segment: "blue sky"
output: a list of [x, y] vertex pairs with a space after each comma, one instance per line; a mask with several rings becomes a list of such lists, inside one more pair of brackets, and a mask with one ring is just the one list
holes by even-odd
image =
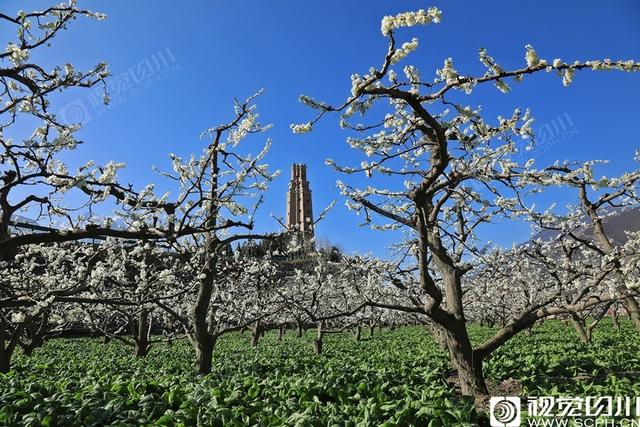
[[[95, 107], [90, 94], [78, 90], [54, 98], [55, 107], [70, 114], [78, 104], [85, 123], [80, 136], [87, 143], [69, 158], [71, 163], [91, 158], [103, 163], [111, 159], [128, 163], [120, 177], [138, 186], [159, 181], [151, 166], [167, 167], [167, 152], [185, 154], [202, 150], [201, 131], [229, 119], [234, 97], [244, 98], [263, 87], [267, 91], [257, 102], [262, 121], [275, 125], [268, 135], [274, 142], [267, 162], [284, 173], [273, 184], [256, 223], [259, 231], [276, 230], [279, 225], [268, 215], [284, 216], [286, 191], [292, 162], [307, 163], [316, 212], [336, 198], [339, 203], [317, 230], [319, 235], [351, 251], [386, 253], [385, 248], [399, 236], [356, 227], [360, 219], [347, 210], [334, 185], [340, 176], [323, 164], [327, 157], [342, 159], [342, 163], [360, 163], [360, 155], [345, 144], [347, 134], [339, 128], [337, 117], [328, 117], [309, 135], [292, 135], [288, 124], [308, 121], [314, 113], [296, 100], [302, 93], [337, 104], [349, 93], [351, 73], [365, 73], [370, 66], [381, 64], [387, 45], [380, 32], [381, 16], [436, 5], [443, 11], [442, 24], [400, 31], [398, 37], [402, 42], [418, 36], [421, 47], [404, 62], [417, 65], [427, 79], [451, 55], [459, 72], [483, 72], [476, 55], [481, 45], [505, 67], [523, 65], [524, 45], [531, 43], [543, 59], [640, 59], [640, 4], [635, 0], [603, 2], [591, 0], [518, 2], [510, 1], [477, 2], [465, 1], [296, 1], [292, 0], [212, 1], [79, 1], [80, 6], [108, 14], [106, 22], [82, 19], [75, 22], [55, 40], [52, 47], [33, 55], [33, 59], [49, 65], [71, 62], [80, 69], [105, 59], [115, 79], [149, 61], [160, 61], [162, 65], [149, 81], [119, 87], [108, 110]], [[639, 146], [637, 126], [640, 106], [640, 74], [610, 73], [577, 73], [572, 85], [565, 89], [556, 75], [537, 75], [512, 86], [512, 93], [504, 95], [493, 88], [481, 89], [465, 102], [481, 106], [488, 117], [510, 114], [515, 106], [532, 108], [538, 128], [556, 126], [560, 121], [569, 131], [547, 137], [548, 143], [533, 153], [541, 165], [560, 158], [582, 161], [592, 158], [612, 160], [602, 171], [609, 175], [634, 168], [633, 153]], [[529, 231], [520, 224], [500, 224], [490, 231], [490, 239], [503, 244], [527, 239]], [[4, 13], [27, 7], [25, 1], [1, 0]], [[51, 3], [37, 0], [27, 4], [37, 9]], [[367, 185], [363, 179], [346, 177], [347, 182]], [[12, 35], [2, 27], [2, 35], [7, 42]], [[261, 141], [252, 139], [256, 152]]]

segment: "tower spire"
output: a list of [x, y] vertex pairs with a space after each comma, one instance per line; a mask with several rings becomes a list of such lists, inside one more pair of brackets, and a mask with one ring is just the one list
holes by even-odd
[[291, 178], [287, 195], [286, 225], [288, 230], [301, 232], [305, 239], [310, 239], [314, 236], [313, 221], [312, 198], [309, 183], [307, 179], [306, 168], [306, 164], [293, 164]]

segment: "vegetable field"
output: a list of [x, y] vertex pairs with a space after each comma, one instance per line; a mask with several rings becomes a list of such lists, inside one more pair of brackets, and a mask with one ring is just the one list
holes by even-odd
[[[515, 3], [450, 6], [450, 13], [419, 2], [273, 2], [190, 2], [180, 9], [170, 2], [99, 2], [4, 1], [0, 19], [6, 44], [0, 52], [0, 426], [472, 426], [515, 427], [523, 417], [571, 421], [577, 427], [640, 426], [640, 148], [634, 138], [640, 89], [636, 15], [622, 8], [617, 19], [607, 18], [618, 6], [580, 5], [580, 9]], [[84, 8], [98, 2], [105, 12]], [[26, 2], [41, 10], [21, 10]]]
[[[84, 425], [195, 425], [238, 426], [246, 425], [351, 426], [385, 425], [390, 426], [424, 425], [428, 426], [487, 425], [486, 414], [474, 406], [470, 398], [460, 396], [454, 384], [455, 378], [446, 356], [422, 327], [402, 327], [394, 330], [385, 328], [357, 342], [350, 333], [327, 335], [323, 355], [313, 354], [311, 331], [301, 338], [289, 331], [280, 342], [275, 332], [267, 333], [256, 348], [251, 347], [249, 334], [226, 334], [215, 348], [212, 373], [201, 378], [194, 375], [192, 347], [185, 342], [154, 346], [146, 358], [134, 358], [129, 347], [115, 341], [105, 344], [99, 339], [59, 339], [49, 341], [29, 358], [18, 353], [12, 371], [0, 377], [0, 425], [59, 426]], [[571, 326], [557, 321], [548, 321], [535, 327], [531, 334], [520, 334], [498, 350], [484, 367], [491, 393], [514, 391], [524, 395], [640, 395], [640, 338], [631, 325], [623, 322], [620, 331], [604, 320], [595, 331], [592, 344], [581, 344]], [[489, 328], [472, 327], [472, 341], [479, 342], [492, 332]]]

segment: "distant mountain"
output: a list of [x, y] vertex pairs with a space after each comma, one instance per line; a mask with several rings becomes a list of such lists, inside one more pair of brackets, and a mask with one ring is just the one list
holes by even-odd
[[[607, 235], [615, 246], [619, 246], [623, 244], [627, 241], [626, 232], [633, 232], [640, 231], [640, 207], [621, 210], [610, 210], [606, 217], [602, 220], [605, 231]], [[532, 239], [539, 239], [543, 241], [551, 240], [561, 234], [557, 231], [553, 230], [543, 230], [535, 235]], [[589, 240], [593, 239], [593, 226], [587, 225], [587, 226], [578, 228], [575, 233], [579, 236]], [[589, 223], [588, 217], [584, 222]]]

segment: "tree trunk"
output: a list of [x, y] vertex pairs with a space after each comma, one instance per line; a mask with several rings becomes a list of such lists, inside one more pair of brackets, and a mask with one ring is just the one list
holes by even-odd
[[583, 320], [578, 317], [577, 315], [573, 314], [572, 317], [572, 323], [581, 342], [587, 344], [591, 341], [590, 338], [590, 334], [583, 324]]
[[445, 332], [441, 328], [434, 324], [427, 324], [427, 328], [431, 333], [434, 339], [442, 351], [448, 351], [448, 346]]
[[27, 344], [22, 347], [23, 353], [26, 357], [31, 357], [35, 349], [43, 345], [44, 341], [42, 337], [33, 337]]
[[299, 320], [297, 323], [297, 334], [298, 338], [302, 338], [303, 334], [303, 329], [302, 324]]
[[40, 336], [35, 336], [31, 338], [31, 340], [22, 347], [23, 353], [26, 357], [31, 357], [35, 349], [43, 345], [44, 341], [44, 339]]
[[466, 330], [463, 325], [457, 325], [447, 331], [447, 344], [451, 358], [452, 364], [457, 371], [462, 395], [477, 398], [488, 396], [488, 390], [484, 378], [482, 368], [483, 362], [481, 358], [475, 356]]
[[636, 329], [640, 330], [640, 307], [636, 300], [633, 296], [629, 296], [624, 299], [624, 303], [630, 318], [636, 328]]
[[149, 338], [151, 323], [149, 320], [149, 314], [147, 309], [142, 309], [138, 316], [137, 328], [135, 340], [135, 356], [139, 358], [145, 357], [148, 353], [150, 345], [149, 342]]
[[368, 333], [369, 338], [373, 338], [374, 334], [374, 325], [370, 325], [368, 329], [369, 335]]
[[11, 349], [5, 347], [5, 340], [0, 339], [0, 373], [9, 373], [11, 366], [11, 361], [12, 353]]
[[212, 364], [213, 352], [215, 345], [216, 339], [210, 336], [209, 339], [199, 340], [196, 346], [196, 352], [197, 374], [200, 375], [206, 375], [211, 372]]
[[360, 325], [357, 325], [355, 329], [354, 336], [355, 340], [357, 341], [361, 341], [361, 335], [362, 329]]
[[318, 355], [322, 353], [323, 345], [323, 333], [322, 324], [320, 321], [317, 325], [317, 335], [315, 340], [314, 341], [314, 352]]
[[140, 358], [144, 357], [148, 354], [149, 346], [142, 343], [136, 342], [135, 349], [135, 357]]
[[[0, 192], [0, 241], [6, 241], [11, 235], [9, 228], [9, 222], [13, 213], [16, 211], [12, 209], [8, 201], [9, 190], [10, 186], [3, 184], [5, 190]], [[0, 261], [10, 262], [14, 258], [18, 251], [15, 247], [14, 249], [0, 251]]]
[[5, 374], [9, 372], [10, 370], [10, 358], [6, 355], [4, 351], [3, 351], [1, 352], [0, 353], [0, 374]]
[[196, 351], [197, 367], [197, 371], [198, 375], [205, 375], [210, 373], [212, 364], [212, 354], [215, 341], [208, 329], [207, 318], [207, 313], [211, 296], [211, 288], [201, 281], [199, 293], [194, 308], [193, 316], [194, 332], [194, 346]]
[[[198, 284], [198, 291], [191, 315], [193, 326], [192, 343], [196, 351], [197, 375], [205, 375], [211, 372], [213, 352], [217, 337], [213, 332], [209, 330], [208, 318], [214, 287], [218, 278], [218, 252], [220, 241], [214, 231], [208, 231], [204, 233], [206, 251], [202, 276]], [[218, 191], [219, 168], [218, 161], [219, 151], [217, 150], [218, 138], [208, 147], [212, 152], [209, 164], [211, 171], [211, 179], [209, 195], [210, 199], [206, 214], [205, 227], [209, 230], [215, 230], [220, 206], [216, 202], [219, 196]]]
[[620, 325], [618, 317], [617, 308], [618, 307], [614, 307], [614, 308], [610, 313], [611, 318], [614, 326], [616, 330], [619, 330], [620, 329]]
[[282, 325], [281, 325], [278, 330], [278, 341], [281, 342], [283, 341], [283, 339], [285, 332], [285, 327]]
[[456, 364], [459, 378], [459, 382], [461, 389], [461, 394], [464, 396], [471, 396], [478, 399], [489, 395], [482, 370], [482, 360], [475, 358], [470, 354], [465, 354], [456, 359]]
[[251, 344], [252, 348], [256, 348], [258, 344], [258, 342], [262, 333], [262, 325], [260, 320], [258, 320], [252, 330], [252, 339]]

